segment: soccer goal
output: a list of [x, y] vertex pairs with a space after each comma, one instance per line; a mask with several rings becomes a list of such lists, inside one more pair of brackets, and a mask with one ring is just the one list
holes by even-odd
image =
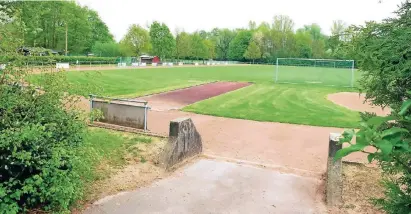
[[291, 58], [277, 58], [274, 78], [276, 83], [308, 84], [317, 84], [333, 86], [337, 86], [354, 87], [354, 60], [344, 60], [322, 59], [313, 59]]

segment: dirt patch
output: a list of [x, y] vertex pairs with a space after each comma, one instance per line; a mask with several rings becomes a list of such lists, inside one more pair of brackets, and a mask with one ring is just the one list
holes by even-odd
[[[302, 174], [314, 174], [319, 177], [326, 171], [328, 152], [328, 141], [330, 133], [341, 133], [345, 130], [341, 128], [325, 127], [319, 127], [281, 123], [269, 122], [262, 122], [211, 116], [178, 111], [149, 111], [148, 116], [148, 129], [152, 132], [168, 136], [170, 120], [178, 118], [187, 117], [191, 118], [202, 137], [204, 154], [220, 157], [224, 159], [235, 159], [252, 162], [270, 166], [271, 168], [280, 169], [284, 168], [308, 171]], [[368, 162], [365, 154], [361, 153], [353, 153], [343, 159], [348, 161], [366, 163]], [[283, 170], [289, 173], [301, 174], [301, 173], [295, 170]]]
[[383, 109], [380, 107], [374, 106], [369, 102], [365, 102], [365, 98], [364, 94], [355, 93], [351, 92], [339, 92], [341, 93], [336, 93], [328, 95], [327, 99], [339, 105], [349, 109], [352, 110], [364, 112], [371, 112], [375, 113], [380, 116], [385, 116], [390, 114], [390, 109], [387, 108]]
[[[101, 180], [93, 184], [93, 191], [89, 198], [93, 201], [122, 191], [135, 189], [149, 184], [158, 179], [161, 179], [166, 173], [163, 169], [158, 166], [160, 153], [162, 152], [164, 147], [167, 142], [167, 139], [152, 138], [154, 142], [148, 143], [139, 143], [129, 148], [128, 147], [128, 152], [124, 157], [127, 162], [125, 166], [119, 169], [110, 169], [111, 172], [108, 178]], [[105, 167], [103, 162], [101, 167]]]
[[383, 187], [379, 182], [381, 179], [381, 173], [380, 169], [373, 167], [368, 167], [362, 164], [354, 163], [344, 163], [343, 168], [343, 204], [342, 206], [331, 211], [330, 213], [360, 213], [375, 214], [384, 213], [384, 212], [377, 210], [371, 203], [369, 199], [383, 197]]
[[179, 90], [148, 96], [137, 98], [140, 100], [144, 100], [148, 101], [153, 110], [166, 110], [179, 109], [187, 105], [216, 96], [235, 90], [251, 85], [251, 83], [239, 82], [213, 82], [215, 83], [210, 83]]

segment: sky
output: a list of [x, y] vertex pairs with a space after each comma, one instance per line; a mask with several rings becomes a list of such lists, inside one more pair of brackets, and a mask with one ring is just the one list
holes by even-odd
[[131, 24], [139, 24], [144, 27], [155, 21], [163, 22], [167, 24], [172, 32], [174, 33], [177, 28], [182, 29], [188, 32], [193, 32], [199, 30], [210, 30], [216, 27], [233, 29], [247, 27], [250, 20], [256, 21], [257, 24], [263, 21], [271, 22], [275, 15], [287, 15], [292, 18], [295, 23], [295, 29], [299, 28], [307, 24], [316, 23], [321, 26], [324, 34], [329, 34], [331, 25], [333, 20], [342, 20], [348, 24], [354, 24], [358, 25], [371, 20], [380, 21], [385, 18], [393, 16], [393, 12], [403, 0], [360, 0], [235, 0], [209, 0], [205, 1], [187, 0], [156, 0], [152, 1], [134, 0], [77, 0], [80, 5], [87, 6], [97, 11], [102, 19], [107, 25], [118, 42], [126, 33], [128, 28]]

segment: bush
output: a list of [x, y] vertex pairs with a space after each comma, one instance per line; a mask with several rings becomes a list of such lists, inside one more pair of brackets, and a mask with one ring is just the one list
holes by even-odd
[[23, 57], [15, 56], [0, 56], [0, 64], [12, 62], [15, 62], [17, 59], [23, 63], [27, 63], [32, 66], [39, 65], [55, 65], [56, 62], [66, 62], [72, 64], [76, 64], [78, 60], [79, 64], [113, 64], [117, 63], [118, 59], [118, 57], [98, 57], [76, 56], [27, 56]]
[[[408, 42], [411, 31], [411, 3], [407, 1], [396, 11], [397, 17], [385, 20], [381, 23], [370, 22], [364, 27], [358, 28], [358, 34], [355, 39], [355, 48], [363, 74], [360, 80], [361, 89], [366, 93], [366, 99], [370, 101], [375, 105], [391, 107], [392, 111], [391, 115], [386, 117], [379, 117], [371, 115], [362, 115], [363, 121], [358, 132], [352, 130], [344, 132], [342, 142], [350, 143], [349, 147], [344, 148], [337, 152], [337, 159], [353, 152], [367, 152], [369, 161], [376, 160], [387, 177], [383, 182], [385, 189], [385, 197], [373, 200], [374, 204], [386, 212], [391, 214], [411, 214], [411, 91], [411, 79], [410, 64], [411, 50], [403, 45]], [[375, 152], [363, 151], [367, 147], [375, 147]], [[355, 135], [356, 143], [352, 144], [351, 140]]]
[[67, 101], [71, 103], [69, 94], [64, 91], [68, 88], [62, 72], [45, 75], [41, 82], [42, 92], [24, 83], [18, 82], [18, 73], [7, 69], [0, 77], [0, 212], [5, 213], [18, 213], [33, 209], [56, 211], [66, 211], [73, 202], [81, 196], [81, 181], [75, 171], [76, 149], [82, 145], [85, 126], [84, 119], [78, 111], [66, 109]]

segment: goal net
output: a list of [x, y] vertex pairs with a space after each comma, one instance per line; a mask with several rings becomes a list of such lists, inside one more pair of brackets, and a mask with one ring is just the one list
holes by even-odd
[[276, 66], [275, 71], [275, 83], [292, 83], [297, 84], [301, 83], [306, 84], [316, 84], [336, 86], [354, 87], [354, 60], [343, 60], [321, 59], [310, 59], [288, 58], [277, 58]]

